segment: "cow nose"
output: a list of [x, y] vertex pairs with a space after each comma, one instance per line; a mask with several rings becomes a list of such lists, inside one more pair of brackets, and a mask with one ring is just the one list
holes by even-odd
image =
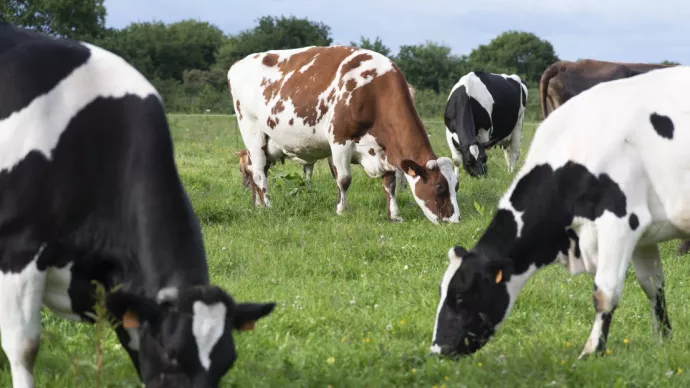
[[447, 355], [452, 353], [453, 351], [451, 346], [449, 345], [445, 345], [433, 344], [430, 349], [431, 354], [443, 355]]

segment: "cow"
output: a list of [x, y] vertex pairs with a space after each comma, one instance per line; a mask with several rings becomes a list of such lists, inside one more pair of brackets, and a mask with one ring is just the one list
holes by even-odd
[[[248, 150], [241, 150], [235, 155], [239, 158], [240, 172], [242, 179], [242, 185], [246, 188], [252, 188], [251, 170], [251, 160], [247, 151]], [[309, 185], [313, 174], [314, 162], [303, 163], [301, 160], [297, 159], [296, 162], [302, 165], [306, 183]], [[396, 184], [403, 190], [405, 186], [405, 182], [400, 171], [396, 171]], [[336, 179], [335, 167], [331, 155], [327, 159], [329, 169], [333, 178]], [[415, 94], [416, 94], [414, 87], [408, 83], [408, 88], [414, 105], [416, 102]], [[252, 189], [253, 201], [256, 201], [256, 188]], [[267, 163], [266, 168], [270, 167], [269, 163]], [[284, 164], [284, 158], [280, 160]]]
[[387, 204], [388, 219], [392, 221], [402, 221], [396, 201], [396, 171], [403, 173], [418, 204], [427, 218], [434, 223], [460, 221], [456, 195], [458, 178], [453, 174], [451, 159], [434, 154], [428, 136], [413, 104], [404, 75], [392, 60], [374, 51], [343, 46], [310, 46], [296, 49], [274, 50], [248, 55], [231, 66], [228, 72], [228, 82], [241, 134], [251, 160], [251, 177], [255, 207], [271, 207], [267, 178], [268, 165], [286, 156], [303, 164], [308, 164], [332, 156], [339, 194], [336, 209], [338, 215], [343, 215], [347, 207], [346, 195], [351, 181], [351, 163], [359, 164], [370, 177], [381, 177]]
[[547, 67], [541, 76], [539, 85], [540, 101], [543, 120], [552, 112], [571, 98], [597, 84], [614, 80], [632, 77], [652, 70], [670, 67], [675, 65], [636, 63], [611, 62], [589, 59], [575, 61], [560, 60]]
[[687, 108], [687, 90], [690, 85], [690, 68], [685, 66], [656, 70], [630, 78], [601, 83], [574, 97], [543, 121], [536, 132], [522, 167], [501, 199], [489, 225], [470, 251], [457, 244], [448, 250], [449, 263], [440, 283], [440, 299], [436, 313], [431, 352], [456, 357], [476, 352], [494, 335], [510, 312], [522, 288], [537, 271], [553, 263], [561, 263], [572, 274], [588, 273], [594, 276], [593, 300], [595, 315], [591, 333], [580, 354], [580, 359], [605, 352], [612, 316], [620, 301], [628, 267], [632, 263], [639, 284], [649, 300], [656, 328], [664, 338], [672, 333], [664, 293], [664, 277], [658, 244], [672, 239], [690, 237], [690, 188], [685, 167], [690, 161], [687, 150], [690, 145], [690, 113]]
[[521, 135], [528, 91], [526, 86], [519, 76], [478, 71], [473, 71], [461, 77], [449, 94], [444, 115], [446, 139], [451, 152], [455, 175], [459, 174], [460, 164], [471, 177], [481, 177], [487, 173], [487, 156], [485, 150], [497, 144], [503, 149], [509, 172], [512, 174], [519, 158]]
[[[543, 119], [547, 117], [550, 113], [574, 96], [602, 82], [632, 77], [646, 72], [676, 66], [669, 64], [624, 63], [616, 62], [611, 62], [588, 59], [573, 61], [558, 61], [548, 67], [543, 73], [540, 80], [540, 101]], [[681, 242], [677, 248], [677, 253], [681, 255], [690, 252], [690, 239]]]
[[0, 27], [0, 312], [0, 334], [15, 388], [34, 387], [33, 367], [39, 349], [42, 305], [60, 317], [93, 324], [96, 280], [108, 291], [104, 306], [116, 323], [115, 331], [145, 387], [215, 387], [237, 359], [232, 330], [252, 329], [255, 321], [273, 311], [274, 303], [238, 303], [221, 288], [211, 284], [200, 225], [176, 169], [171, 136], [161, 97], [148, 80], [119, 56], [88, 43], [55, 38], [1, 22]]

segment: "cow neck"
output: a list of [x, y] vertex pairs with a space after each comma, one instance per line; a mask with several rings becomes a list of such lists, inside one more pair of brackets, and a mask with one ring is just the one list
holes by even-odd
[[379, 133], [373, 133], [376, 138], [385, 147], [389, 162], [396, 167], [401, 168], [401, 162], [406, 159], [412, 160], [424, 168], [429, 160], [437, 160], [437, 156], [433, 151], [429, 138], [420, 119], [412, 115], [408, 110], [404, 112], [391, 112], [393, 117], [384, 127], [385, 132], [390, 135], [386, 136]]

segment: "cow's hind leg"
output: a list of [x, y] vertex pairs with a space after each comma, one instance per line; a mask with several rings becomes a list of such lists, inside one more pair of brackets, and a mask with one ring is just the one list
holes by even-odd
[[310, 187], [311, 182], [311, 178], [313, 174], [314, 164], [315, 163], [311, 163], [307, 164], [304, 164], [303, 167], [306, 185]]
[[447, 142], [450, 149], [451, 155], [451, 159], [453, 162], [455, 176], [459, 176], [460, 166], [462, 162], [462, 158], [458, 150], [455, 148], [451, 131], [446, 128], [445, 131]]
[[[593, 301], [596, 314], [589, 338], [586, 343], [580, 356], [581, 359], [596, 352], [604, 353], [606, 349], [606, 343], [613, 314], [620, 300], [628, 267], [633, 255], [633, 252], [641, 234], [649, 224], [651, 218], [650, 214], [642, 209], [629, 214], [621, 218], [609, 212], [605, 212], [596, 222], [598, 249], [597, 269], [595, 275]], [[628, 220], [634, 215], [634, 223]], [[636, 228], [630, 227], [631, 222]]]
[[331, 148], [333, 164], [336, 176], [336, 179], [339, 190], [338, 201], [336, 211], [338, 215], [342, 215], [347, 208], [347, 200], [346, 196], [351, 182], [351, 161], [353, 152], [352, 141], [346, 141], [345, 145], [333, 144]]
[[632, 261], [638, 282], [648, 298], [651, 306], [654, 317], [654, 328], [665, 338], [670, 337], [672, 331], [667, 311], [664, 288], [664, 274], [658, 246], [656, 244], [651, 246], [639, 247], [634, 252]]
[[504, 148], [504, 155], [505, 155], [509, 173], [514, 173], [520, 154], [521, 133], [522, 133], [524, 113], [520, 115], [520, 116], [511, 134], [510, 144], [509, 151]]
[[403, 221], [403, 218], [399, 215], [399, 210], [396, 199], [397, 185], [398, 175], [394, 172], [385, 172], [382, 178], [382, 185], [386, 196], [387, 208], [387, 212], [389, 220], [394, 221]]
[[34, 388], [33, 368], [39, 348], [41, 325], [41, 309], [46, 279], [46, 273], [37, 268], [37, 259], [42, 251], [42, 247], [29, 252], [2, 252], [2, 261], [11, 263], [24, 262], [29, 264], [20, 270], [13, 269], [0, 271], [0, 334], [2, 338], [2, 347], [10, 364], [12, 379], [12, 387], [17, 388]]

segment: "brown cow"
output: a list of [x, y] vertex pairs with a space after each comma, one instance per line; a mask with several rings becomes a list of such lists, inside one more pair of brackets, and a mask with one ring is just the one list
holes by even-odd
[[551, 112], [576, 95], [602, 82], [631, 77], [652, 70], [672, 66], [672, 65], [633, 63], [624, 63], [610, 62], [588, 59], [573, 61], [558, 61], [549, 66], [542, 74], [540, 81], [540, 101], [542, 113], [542, 118], [546, 118]]
[[[248, 150], [241, 150], [235, 155], [239, 157], [240, 171], [242, 178], [242, 185], [247, 188], [251, 188], [251, 169], [246, 166], [251, 165], [251, 160], [247, 151]], [[314, 163], [302, 163], [306, 184], [310, 183], [313, 172]], [[401, 189], [404, 189], [406, 185], [406, 181], [402, 177], [402, 173], [398, 170], [396, 173], [396, 184], [399, 185]], [[332, 157], [330, 155], [327, 159], [330, 172], [334, 179], [336, 178], [335, 166], [334, 168]], [[407, 85], [414, 105], [416, 103], [416, 93], [414, 87], [408, 83]], [[280, 161], [284, 163], [284, 159]]]
[[404, 75], [392, 60], [374, 51], [341, 46], [319, 47], [312, 46], [297, 49], [279, 50], [251, 54], [232, 65], [228, 72], [228, 81], [235, 106], [238, 125], [250, 158], [251, 182], [255, 207], [270, 206], [267, 177], [268, 165], [286, 157], [306, 165], [331, 156], [339, 190], [336, 214], [343, 214], [346, 208], [346, 194], [351, 181], [351, 163], [359, 164], [370, 177], [382, 177], [389, 219], [401, 220], [396, 200], [396, 171], [402, 171], [418, 204], [431, 222], [459, 222], [459, 213], [456, 196], [457, 178], [452, 170], [452, 161], [446, 157], [439, 157], [434, 153], [428, 136], [414, 106]]

